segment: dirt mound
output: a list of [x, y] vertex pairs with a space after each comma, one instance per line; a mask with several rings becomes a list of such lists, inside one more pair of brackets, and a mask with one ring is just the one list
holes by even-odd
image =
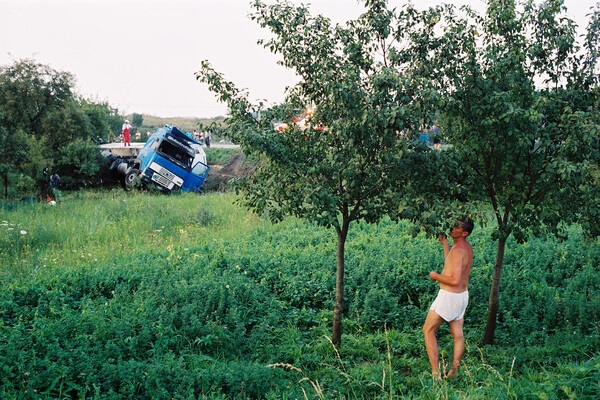
[[219, 169], [219, 174], [223, 176], [229, 176], [232, 178], [239, 176], [243, 169], [242, 166], [245, 157], [243, 153], [237, 153], [232, 155], [232, 156], [228, 162]]
[[203, 190], [212, 191], [225, 191], [230, 180], [245, 176], [253, 172], [255, 165], [247, 162], [244, 154], [242, 152], [233, 154], [229, 160], [223, 165], [212, 165], [208, 175], [203, 185]]

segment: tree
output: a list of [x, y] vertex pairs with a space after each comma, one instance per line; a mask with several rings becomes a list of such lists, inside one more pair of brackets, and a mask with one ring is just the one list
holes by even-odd
[[73, 98], [72, 88], [74, 84], [74, 77], [69, 73], [57, 71], [46, 65], [38, 63], [33, 60], [24, 59], [17, 61], [12, 65], [0, 68], [0, 110], [4, 115], [2, 123], [11, 133], [20, 128], [27, 133], [39, 137], [45, 134], [46, 129], [43, 125], [44, 118], [53, 110], [61, 108]]
[[132, 124], [134, 127], [138, 127], [142, 126], [143, 122], [143, 116], [140, 114], [134, 113], [132, 116]]
[[[239, 186], [243, 191], [245, 204], [260, 213], [267, 212], [272, 220], [279, 221], [285, 216], [293, 215], [335, 230], [337, 236], [336, 269], [336, 288], [332, 340], [337, 347], [341, 344], [344, 301], [345, 244], [351, 223], [360, 220], [374, 223], [386, 215], [397, 215], [398, 204], [404, 193], [405, 183], [410, 175], [418, 170], [419, 146], [410, 143], [423, 119], [423, 105], [427, 103], [427, 91], [419, 75], [412, 69], [413, 49], [403, 45], [417, 13], [409, 7], [397, 13], [387, 10], [385, 1], [367, 1], [365, 14], [344, 26], [333, 26], [325, 16], [312, 16], [306, 7], [295, 7], [283, 0], [269, 7], [257, 0], [251, 18], [272, 31], [273, 39], [259, 43], [282, 56], [281, 64], [297, 72], [299, 83], [288, 91], [285, 104], [266, 108], [262, 103], [252, 104], [245, 93], [204, 62], [196, 78], [208, 85], [230, 108], [231, 115], [227, 120], [229, 136], [247, 152], [263, 155], [265, 163]], [[287, 122], [288, 127], [279, 132], [274, 129], [273, 122]], [[309, 110], [301, 117], [307, 105]]]
[[63, 179], [60, 184], [69, 189], [78, 189], [84, 187], [92, 187], [97, 181], [98, 176], [102, 170], [102, 166], [106, 161], [103, 156], [99, 153], [97, 144], [88, 139], [77, 139], [69, 143], [63, 147], [61, 154], [55, 163], [55, 169]]
[[[0, 172], [4, 176], [5, 196], [8, 196], [8, 188], [9, 174], [26, 175], [31, 182], [38, 182], [37, 193], [43, 196], [48, 182], [39, 175], [44, 167], [54, 168], [59, 160], [63, 160], [67, 146], [71, 143], [107, 138], [110, 130], [116, 125], [120, 128], [120, 118], [116, 109], [111, 108], [108, 104], [78, 98], [73, 92], [74, 78], [70, 73], [57, 71], [33, 60], [19, 60], [12, 65], [0, 68], [0, 134], [2, 141], [0, 145], [4, 156], [0, 163]], [[82, 172], [92, 172], [90, 168], [79, 169], [65, 168], [63, 172], [66, 177], [78, 170], [71, 181], [75, 187], [88, 184], [95, 174], [84, 176]], [[93, 164], [98, 162], [99, 148], [95, 145], [95, 155], [90, 146], [80, 145], [73, 148], [85, 149], [85, 155], [91, 157], [89, 161]]]
[[19, 161], [23, 160], [25, 156], [25, 149], [23, 145], [23, 135], [18, 133], [10, 134], [8, 129], [4, 128], [0, 122], [0, 152], [3, 156], [0, 160], [0, 173], [2, 176], [4, 183], [4, 198], [8, 200], [9, 174], [15, 171], [14, 165], [20, 165]]
[[120, 132], [122, 124], [123, 118], [119, 113], [118, 109], [112, 107], [105, 101], [93, 101], [88, 99], [80, 98], [78, 100], [79, 105], [87, 115], [90, 123], [90, 135], [91, 139], [97, 142], [104, 141], [108, 141], [112, 132]]
[[45, 128], [43, 122], [49, 112], [69, 101], [72, 95], [71, 88], [73, 79], [70, 74], [58, 72], [47, 66], [37, 63], [32, 60], [21, 60], [8, 67], [0, 67], [0, 133], [2, 137], [2, 149], [3, 159], [0, 165], [4, 179], [5, 197], [8, 197], [8, 188], [9, 174], [18, 173], [24, 173], [30, 163], [29, 156], [30, 145], [35, 144], [28, 136], [38, 139], [44, 135]]
[[[493, 344], [498, 311], [500, 282], [506, 242], [510, 235], [523, 242], [530, 233], [540, 235], [546, 232], [562, 236], [564, 223], [583, 222], [591, 226], [597, 225], [597, 215], [582, 213], [583, 207], [597, 201], [597, 189], [587, 184], [594, 181], [594, 152], [598, 147], [598, 132], [591, 122], [599, 114], [593, 91], [598, 89], [592, 45], [588, 46], [586, 53], [581, 53], [576, 39], [574, 23], [565, 17], [561, 0], [550, 0], [536, 6], [532, 1], [495, 0], [488, 2], [487, 13], [482, 17], [466, 7], [461, 17], [448, 8], [443, 34], [429, 41], [438, 75], [432, 75], [440, 84], [439, 90], [445, 93], [443, 105], [446, 141], [454, 145], [453, 151], [458, 161], [471, 171], [471, 179], [459, 180], [467, 192], [478, 194], [482, 188], [484, 198], [491, 206], [498, 227], [492, 238], [498, 241], [497, 252], [489, 299], [487, 323], [483, 343]], [[596, 33], [588, 37], [597, 37], [598, 28], [596, 23]]]

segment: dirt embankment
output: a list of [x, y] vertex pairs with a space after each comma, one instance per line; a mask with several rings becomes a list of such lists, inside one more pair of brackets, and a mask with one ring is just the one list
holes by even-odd
[[224, 165], [210, 165], [210, 171], [203, 185], [202, 189], [206, 191], [227, 191], [228, 182], [233, 179], [245, 176], [252, 173], [256, 166], [256, 164], [247, 162], [244, 154], [242, 152], [233, 154], [229, 160]]

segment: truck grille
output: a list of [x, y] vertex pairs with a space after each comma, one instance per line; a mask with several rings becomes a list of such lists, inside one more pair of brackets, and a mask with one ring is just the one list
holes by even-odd
[[154, 173], [151, 179], [160, 185], [169, 189], [172, 189], [174, 185], [173, 182], [162, 176], [157, 173]]
[[149, 168], [155, 172], [150, 179], [155, 182], [164, 187], [171, 189], [176, 185], [180, 187], [183, 185], [183, 179], [170, 171], [164, 168], [155, 162], [152, 162]]
[[158, 166], [158, 169], [155, 171], [157, 172], [166, 178], [170, 180], [174, 180], [172, 179], [176, 176], [168, 170], [162, 167]]

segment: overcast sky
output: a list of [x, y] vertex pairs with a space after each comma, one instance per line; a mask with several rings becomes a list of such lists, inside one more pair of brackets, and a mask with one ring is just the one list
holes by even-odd
[[[267, 37], [269, 33], [248, 18], [251, 0], [0, 0], [0, 65], [8, 65], [19, 59], [32, 58], [57, 70], [75, 74], [78, 93], [96, 100], [107, 101], [122, 113], [138, 113], [166, 117], [212, 117], [226, 114], [226, 106], [218, 102], [205, 85], [196, 81], [194, 73], [200, 69], [201, 61], [206, 59], [240, 88], [248, 88], [251, 99], [265, 99], [272, 103], [283, 101], [285, 87], [296, 83], [293, 73], [276, 64], [278, 58], [256, 43], [258, 39]], [[313, 14], [321, 13], [340, 23], [355, 18], [365, 10], [358, 0], [292, 0], [297, 4], [309, 4]], [[570, 15], [579, 25], [587, 25], [586, 16], [594, 0], [564, 0]], [[468, 4], [481, 11], [484, 3], [478, 0], [447, 0], [446, 3]], [[418, 0], [413, 3], [423, 7], [444, 1]], [[388, 0], [390, 7], [404, 4], [405, 0]], [[275, 0], [262, 0], [270, 5]]]

